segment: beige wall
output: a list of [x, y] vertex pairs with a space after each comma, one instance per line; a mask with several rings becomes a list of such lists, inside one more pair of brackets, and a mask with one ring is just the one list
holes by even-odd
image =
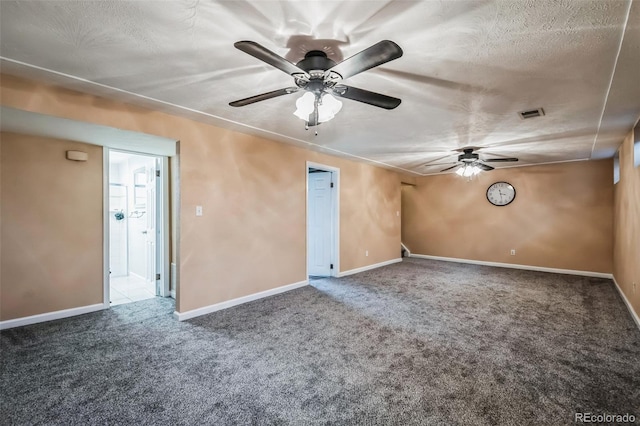
[[[301, 281], [306, 279], [306, 194], [305, 185], [307, 160], [341, 168], [340, 269], [344, 271], [399, 257], [400, 219], [396, 214], [400, 207], [400, 176], [390, 171], [325, 155], [183, 118], [119, 103], [10, 76], [3, 75], [0, 82], [2, 104], [14, 108], [168, 137], [180, 141], [180, 159], [178, 173], [180, 189], [178, 213], [180, 217], [177, 246], [180, 282], [176, 309], [181, 312]], [[19, 306], [15, 306], [11, 317], [29, 315]], [[195, 205], [203, 205], [203, 217], [195, 217]], [[45, 303], [39, 307], [40, 312], [52, 311], [51, 307]], [[369, 257], [364, 256], [364, 250], [369, 250]]]
[[[0, 133], [1, 188], [0, 195], [2, 221], [0, 235], [1, 268], [0, 277], [0, 320], [9, 319], [76, 307], [103, 303], [102, 280], [102, 148], [74, 142], [6, 133]], [[87, 162], [68, 161], [65, 157], [66, 150], [80, 150], [90, 154]]]
[[[341, 167], [341, 193], [340, 202], [341, 208], [340, 227], [341, 243], [340, 270], [346, 271], [400, 257], [400, 232], [401, 218], [399, 214], [401, 209], [400, 184], [399, 176], [393, 172], [359, 163], [349, 163], [343, 160], [331, 162], [337, 167]], [[330, 158], [318, 155], [313, 157], [313, 161], [323, 163]], [[368, 250], [368, 257], [364, 254]]]
[[[420, 178], [415, 186], [402, 186], [402, 239], [412, 253], [475, 260], [518, 264], [552, 268], [612, 273], [613, 191], [611, 160], [594, 161], [499, 169], [481, 175], [476, 180], [468, 181], [454, 174], [449, 174]], [[492, 206], [486, 199], [486, 189], [495, 181], [507, 181], [516, 187], [517, 194], [514, 202], [505, 207]], [[510, 255], [511, 248], [516, 250], [515, 257]]]
[[636, 312], [640, 317], [640, 167], [633, 167], [633, 131], [625, 139], [620, 149], [620, 181], [615, 185], [614, 224], [614, 250], [613, 273], [616, 281]]

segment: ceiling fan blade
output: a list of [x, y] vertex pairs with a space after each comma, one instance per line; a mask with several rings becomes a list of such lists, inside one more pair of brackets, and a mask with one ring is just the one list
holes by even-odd
[[238, 49], [282, 71], [290, 75], [301, 74], [307, 78], [309, 78], [308, 73], [270, 50], [255, 42], [251, 41], [239, 41], [233, 44]]
[[375, 44], [364, 50], [350, 57], [339, 63], [325, 72], [326, 77], [332, 72], [339, 74], [342, 79], [346, 79], [357, 74], [390, 61], [398, 58], [403, 55], [402, 49], [395, 43], [389, 40], [385, 40]]
[[482, 161], [487, 162], [514, 162], [519, 161], [518, 158], [494, 158], [492, 159], [485, 159]]
[[341, 85], [334, 87], [333, 92], [336, 96], [361, 102], [378, 107], [390, 110], [395, 108], [401, 103], [401, 99], [396, 98], [362, 89], [344, 85]]
[[483, 170], [485, 171], [489, 171], [494, 170], [494, 167], [492, 167], [483, 163], [479, 162], [475, 164], [475, 165], [479, 167]]
[[229, 105], [235, 107], [239, 107], [280, 96], [289, 94], [297, 92], [299, 89], [296, 87], [290, 87], [261, 94], [243, 99], [235, 101], [229, 103]]
[[454, 164], [454, 162], [445, 162], [443, 163], [426, 163], [422, 165], [422, 167], [426, 167], [439, 166], [445, 165]]
[[459, 166], [459, 164], [456, 164], [448, 168], [446, 168], [440, 171], [441, 172], [447, 171]]

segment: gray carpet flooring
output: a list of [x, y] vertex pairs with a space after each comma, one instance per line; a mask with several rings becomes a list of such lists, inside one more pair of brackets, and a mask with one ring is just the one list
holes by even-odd
[[405, 258], [404, 262], [344, 278], [315, 280], [309, 286], [181, 323], [172, 318], [172, 300], [156, 299], [116, 306], [109, 310], [68, 319], [3, 331], [0, 335], [1, 362], [0, 366], [1, 422], [5, 425], [58, 424], [62, 425], [109, 424], [189, 425], [212, 424], [301, 425], [312, 424], [483, 425], [574, 424], [574, 412], [640, 414], [640, 333], [610, 280]]

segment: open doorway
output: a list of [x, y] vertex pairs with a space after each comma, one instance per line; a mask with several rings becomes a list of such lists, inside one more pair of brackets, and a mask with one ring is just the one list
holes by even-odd
[[165, 265], [164, 241], [166, 237], [166, 203], [164, 179], [161, 178], [166, 161], [165, 157], [112, 150], [108, 152], [108, 217], [106, 225], [108, 229], [108, 283], [105, 283], [105, 295], [111, 306], [143, 300], [159, 296], [168, 296], [163, 272]]
[[310, 279], [322, 277], [337, 276], [339, 269], [339, 169], [315, 163], [307, 162], [307, 274]]

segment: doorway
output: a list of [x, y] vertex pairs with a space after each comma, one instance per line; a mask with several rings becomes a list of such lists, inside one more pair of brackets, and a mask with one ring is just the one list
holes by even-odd
[[339, 169], [324, 165], [307, 162], [307, 276], [312, 279], [320, 277], [337, 276], [339, 269]]
[[108, 182], [106, 198], [108, 206], [106, 225], [108, 240], [108, 277], [105, 284], [105, 301], [111, 306], [139, 301], [160, 296], [168, 296], [168, 291], [165, 287], [165, 263], [166, 213], [165, 180], [160, 177], [164, 175], [166, 157], [113, 150], [107, 152], [108, 162]]

